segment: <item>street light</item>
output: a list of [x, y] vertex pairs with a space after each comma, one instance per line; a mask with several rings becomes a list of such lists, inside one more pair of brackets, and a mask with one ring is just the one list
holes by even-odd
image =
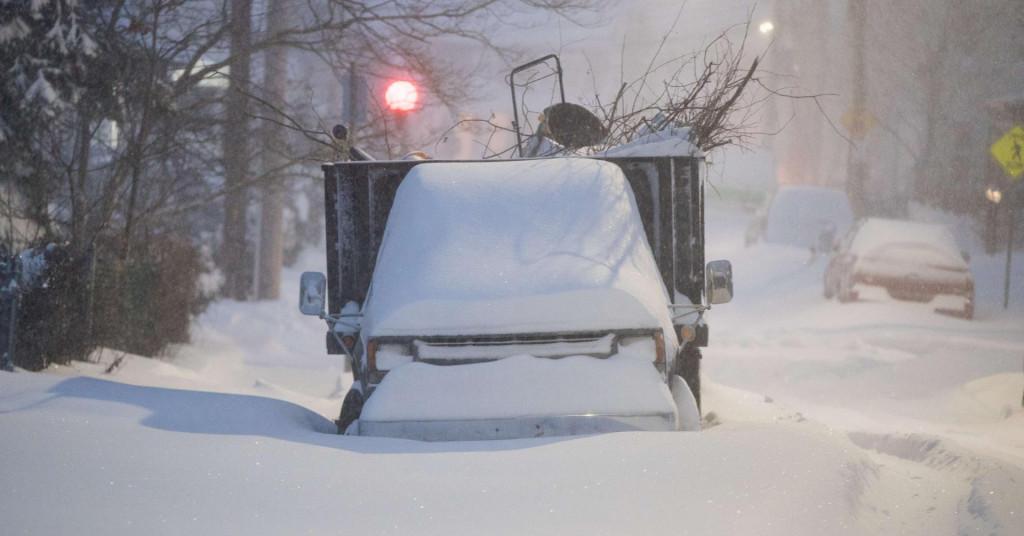
[[766, 35], [771, 33], [774, 29], [774, 24], [770, 21], [763, 21], [759, 26], [759, 32]]
[[1002, 193], [1000, 190], [990, 187], [986, 189], [985, 195], [988, 200], [995, 204], [999, 204], [1002, 198]]
[[985, 198], [992, 204], [989, 205], [985, 237], [985, 249], [990, 255], [996, 251], [996, 237], [997, 215], [999, 204], [1002, 198], [1002, 191], [995, 187], [989, 186], [985, 191]]

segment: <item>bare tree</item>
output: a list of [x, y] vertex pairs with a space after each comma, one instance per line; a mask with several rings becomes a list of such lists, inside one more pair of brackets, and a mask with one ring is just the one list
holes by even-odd
[[[244, 184], [248, 174], [250, 157], [249, 151], [248, 104], [251, 58], [251, 45], [252, 0], [231, 0], [230, 35], [230, 80], [226, 98], [226, 114], [223, 134], [225, 187], [228, 191], [225, 199], [222, 256], [221, 262], [225, 275], [224, 294], [235, 299], [245, 299], [249, 294], [249, 279], [246, 275], [251, 264], [248, 260], [246, 213], [248, 205], [248, 191]], [[183, 78], [190, 74], [186, 71]]]
[[[646, 134], [671, 129], [702, 151], [710, 151], [729, 145], [747, 145], [758, 133], [758, 113], [770, 93], [759, 76], [760, 58], [746, 55], [748, 24], [724, 31], [697, 52], [668, 56], [664, 47], [672, 30], [667, 31], [641, 75], [634, 80], [621, 82], [611, 98], [604, 98], [596, 89], [593, 101], [588, 104], [599, 122], [592, 130], [603, 132], [599, 141], [582, 148], [555, 144], [529, 149], [530, 156], [580, 152], [595, 153], [631, 142]], [[524, 118], [522, 128], [529, 133], [551, 135], [547, 117], [528, 107], [523, 99], [519, 117]], [[468, 124], [483, 125], [490, 129], [490, 137], [510, 128], [493, 117], [487, 120], [465, 119], [444, 134]], [[490, 141], [483, 144], [486, 158], [503, 157], [515, 153], [516, 146], [489, 152]], [[522, 88], [545, 78], [552, 73], [541, 71], [527, 74]], [[743, 31], [737, 41], [729, 35], [736, 29]]]
[[[328, 135], [330, 121], [310, 111], [314, 103], [274, 85], [287, 80], [279, 75], [282, 54], [298, 52], [317, 59], [329, 78], [356, 64], [371, 83], [399, 74], [415, 79], [431, 96], [428, 106], [446, 106], [467, 96], [464, 74], [471, 68], [432, 53], [432, 41], [442, 37], [469, 40], [505, 58], [512, 54], [490, 42], [488, 30], [505, 16], [539, 8], [567, 16], [598, 4], [601, 0], [493, 0], [409, 2], [377, 2], [346, 0], [274, 1], [265, 4], [244, 0], [107, 0], [96, 2], [55, 1], [14, 3], [0, 11], [0, 70], [15, 75], [0, 82], [0, 169], [4, 185], [0, 211], [8, 232], [24, 234], [8, 247], [41, 241], [68, 242], [72, 265], [86, 269], [71, 287], [85, 294], [63, 297], [83, 310], [63, 315], [70, 326], [93, 326], [90, 310], [118, 312], [90, 338], [114, 346], [131, 342], [115, 332], [150, 334], [132, 341], [147, 353], [171, 339], [152, 336], [152, 324], [160, 310], [175, 310], [183, 327], [199, 303], [195, 282], [198, 242], [213, 250], [225, 279], [223, 295], [243, 300], [251, 296], [253, 266], [246, 223], [252, 191], [264, 192], [268, 275], [262, 295], [271, 296], [280, 261], [281, 220], [274, 222], [282, 184], [319, 171], [308, 163], [338, 155], [339, 146]], [[375, 136], [383, 122], [371, 120], [355, 127], [366, 137]], [[282, 4], [290, 17], [278, 25], [272, 16]]]
[[[985, 103], [1017, 92], [1024, 68], [1019, 51], [1024, 44], [1020, 28], [1022, 13], [1017, 2], [1006, 0], [969, 3], [946, 0], [851, 0], [838, 3], [821, 3], [833, 12], [819, 21], [818, 28], [791, 29], [793, 20], [780, 21], [776, 28], [786, 53], [801, 70], [788, 69], [784, 74], [805, 91], [835, 93], [840, 97], [823, 102], [825, 114], [813, 117], [819, 131], [828, 134], [830, 125], [859, 118], [858, 133], [840, 129], [839, 135], [805, 138], [809, 126], [800, 122], [799, 129], [788, 129], [780, 136], [816, 150], [803, 156], [804, 164], [820, 157], [830, 163], [838, 184], [845, 184], [867, 214], [898, 216], [905, 213], [911, 200], [965, 213], [983, 213], [985, 183], [995, 180], [986, 150], [993, 132]], [[830, 62], [820, 62], [821, 48], [815, 41], [822, 30], [843, 45], [843, 54], [831, 54]], [[807, 3], [794, 1], [775, 5], [786, 12], [798, 10], [793, 17], [806, 22]], [[850, 152], [850, 167], [840, 164]], [[857, 81], [869, 79], [869, 86]]]
[[[724, 32], [708, 43], [704, 49], [664, 60], [660, 59], [661, 49], [652, 57], [643, 75], [634, 81], [622, 84], [610, 103], [603, 103], [596, 97], [599, 115], [609, 133], [604, 148], [630, 142], [642, 134], [674, 126], [689, 128], [689, 140], [702, 151], [709, 151], [728, 145], [747, 143], [756, 132], [756, 112], [763, 99], [753, 98], [747, 90], [753, 86], [760, 61], [758, 57], [748, 60], [745, 55], [746, 33], [737, 45]], [[668, 73], [660, 86], [652, 84], [653, 75]]]
[[[848, 14], [850, 19], [852, 40], [851, 49], [853, 55], [852, 66], [852, 114], [867, 114], [868, 83], [865, 61], [867, 11], [866, 0], [848, 0]], [[848, 165], [848, 171], [846, 188], [854, 213], [861, 218], [865, 215], [867, 202], [865, 189], [868, 175], [867, 160], [863, 153], [863, 149], [859, 150], [857, 146], [851, 144]]]
[[[281, 149], [289, 146], [286, 142], [289, 132], [278, 123], [267, 121], [262, 126], [262, 160], [264, 173], [272, 174], [262, 190], [260, 221], [258, 268], [256, 274], [258, 299], [277, 299], [279, 295], [284, 246], [283, 212], [284, 208], [285, 180], [279, 172], [288, 158]], [[286, 99], [288, 49], [283, 45], [270, 48], [265, 53], [263, 86], [267, 101], [281, 105]], [[272, 35], [281, 33], [288, 28], [288, 11], [292, 6], [285, 0], [268, 0], [266, 13], [267, 33]]]

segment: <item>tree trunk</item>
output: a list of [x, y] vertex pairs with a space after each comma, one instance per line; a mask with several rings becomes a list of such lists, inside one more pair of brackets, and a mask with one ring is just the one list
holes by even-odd
[[248, 203], [248, 193], [244, 185], [248, 171], [248, 159], [247, 142], [249, 138], [247, 115], [250, 72], [251, 0], [231, 0], [230, 44], [232, 59], [230, 66], [230, 81], [225, 101], [225, 121], [223, 134], [223, 152], [225, 185], [228, 191], [225, 197], [225, 214], [221, 263], [225, 276], [224, 293], [227, 297], [238, 300], [248, 299], [251, 287], [251, 265], [246, 244], [246, 215]]
[[[862, 115], [867, 113], [867, 86], [865, 62], [865, 40], [867, 9], [866, 0], [848, 0], [848, 15], [850, 20], [852, 37], [853, 69], [852, 81], [853, 81], [851, 110], [856, 114]], [[847, 191], [853, 211], [858, 218], [866, 215], [867, 203], [866, 197], [867, 165], [863, 153], [863, 141], [850, 148], [848, 164]]]
[[78, 122], [78, 131], [76, 152], [77, 164], [74, 175], [69, 175], [69, 180], [71, 203], [71, 242], [72, 250], [76, 253], [81, 253], [86, 249], [89, 242], [89, 237], [86, 229], [89, 206], [86, 189], [91, 152], [92, 131], [90, 117], [84, 113], [79, 113]]
[[[259, 258], [257, 278], [257, 295], [259, 299], [275, 299], [279, 297], [283, 256], [283, 214], [284, 196], [286, 189], [283, 165], [285, 161], [281, 152], [286, 146], [287, 132], [273, 121], [264, 121], [262, 129], [262, 162], [266, 181], [262, 194]], [[280, 108], [284, 109], [287, 77], [287, 49], [283, 46], [273, 46], [265, 52], [264, 87], [267, 101]], [[287, 29], [288, 22], [286, 0], [269, 0], [267, 7], [267, 32], [270, 37]]]
[[938, 134], [943, 127], [942, 121], [948, 111], [943, 106], [945, 64], [947, 60], [949, 39], [944, 32], [950, 28], [951, 11], [947, 8], [942, 15], [942, 32], [939, 36], [934, 51], [928, 57], [925, 63], [923, 77], [925, 101], [924, 129], [925, 135], [921, 156], [916, 167], [915, 187], [917, 195], [933, 205], [942, 199], [941, 180], [945, 179], [945, 174], [940, 171], [946, 163], [939, 161], [940, 155]]

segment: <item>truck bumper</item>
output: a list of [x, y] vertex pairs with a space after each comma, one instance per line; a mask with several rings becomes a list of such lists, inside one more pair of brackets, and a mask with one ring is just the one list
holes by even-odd
[[574, 415], [465, 420], [399, 421], [373, 421], [359, 420], [358, 425], [358, 434], [364, 436], [400, 438], [424, 441], [460, 441], [493, 440], [581, 435], [622, 431], [672, 431], [677, 429], [676, 418], [672, 413], [644, 415]]

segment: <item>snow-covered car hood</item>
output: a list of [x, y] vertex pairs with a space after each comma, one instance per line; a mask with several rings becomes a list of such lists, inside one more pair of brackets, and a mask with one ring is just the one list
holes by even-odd
[[363, 329], [366, 336], [495, 334], [663, 327], [671, 333], [667, 296], [647, 240], [631, 188], [621, 170], [612, 163], [583, 158], [559, 158], [553, 159], [479, 163], [430, 163], [413, 167], [398, 189], [382, 243], [364, 311]]

